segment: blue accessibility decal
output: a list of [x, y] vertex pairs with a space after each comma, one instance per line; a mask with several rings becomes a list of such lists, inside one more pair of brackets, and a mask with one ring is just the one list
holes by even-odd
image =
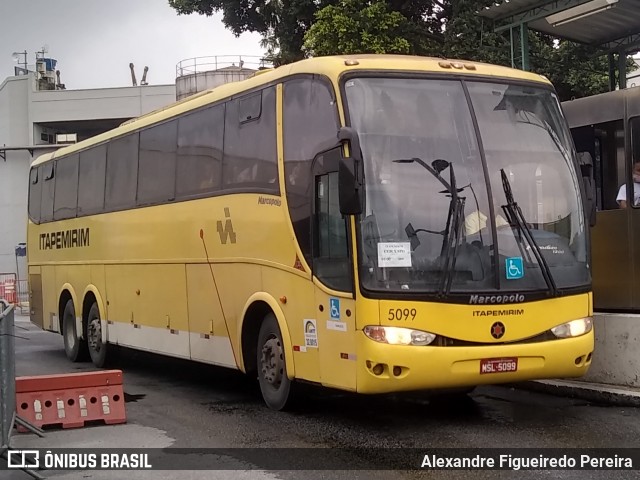
[[505, 267], [506, 271], [506, 277], [508, 280], [519, 279], [524, 276], [524, 270], [523, 261], [522, 257], [510, 257], [506, 259], [506, 263]]
[[330, 318], [334, 320], [339, 320], [340, 318], [340, 300], [337, 298], [330, 298]]

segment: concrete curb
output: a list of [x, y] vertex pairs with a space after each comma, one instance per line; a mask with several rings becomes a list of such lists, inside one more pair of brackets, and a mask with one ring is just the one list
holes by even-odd
[[537, 391], [555, 395], [583, 399], [591, 402], [610, 405], [632, 407], [640, 407], [640, 389], [603, 384], [574, 381], [560, 380], [541, 380], [517, 383], [512, 386], [533, 391]]

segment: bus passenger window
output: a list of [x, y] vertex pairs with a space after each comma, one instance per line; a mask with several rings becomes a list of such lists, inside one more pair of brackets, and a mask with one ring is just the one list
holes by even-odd
[[[277, 169], [275, 87], [269, 87], [256, 94], [227, 102], [225, 114], [224, 147], [222, 170], [223, 189], [272, 193], [276, 195], [280, 193]], [[257, 109], [257, 102], [261, 97], [261, 108]]]
[[82, 151], [80, 154], [78, 187], [78, 216], [94, 214], [103, 212], [104, 206], [105, 178], [107, 146], [104, 144]]
[[136, 191], [138, 171], [138, 145], [139, 135], [137, 132], [113, 140], [109, 143], [107, 153], [106, 181], [105, 194], [105, 206], [107, 210], [111, 210], [134, 207], [136, 202]]
[[56, 161], [56, 176], [54, 206], [54, 212], [53, 216], [54, 220], [72, 218], [76, 217], [77, 205], [78, 171], [78, 163], [79, 155], [75, 154], [70, 156], [62, 158]]
[[42, 184], [43, 183], [41, 178], [42, 172], [41, 173], [42, 167], [35, 167], [31, 169], [30, 178], [28, 204], [28, 211], [30, 219], [36, 224], [40, 222], [40, 210], [41, 206]]
[[336, 134], [339, 129], [338, 114], [333, 90], [329, 82], [316, 76], [306, 78], [298, 78], [285, 82], [283, 89], [283, 124], [285, 181], [287, 196], [287, 204], [298, 244], [303, 255], [310, 266], [312, 260], [311, 247], [311, 233], [312, 195], [313, 179], [311, 171], [313, 159], [328, 145], [335, 144], [337, 140]]
[[149, 128], [140, 132], [139, 169], [138, 174], [137, 201], [138, 205], [142, 205], [154, 203], [161, 203], [175, 198], [175, 183], [177, 136], [177, 120], [173, 120]]
[[221, 180], [223, 141], [225, 104], [219, 104], [180, 118], [178, 125], [178, 140], [176, 180], [176, 197], [182, 197], [210, 193], [220, 190]]
[[40, 222], [53, 221], [54, 196], [55, 190], [55, 163], [51, 161], [42, 166], [43, 172], [44, 173], [43, 177], [44, 182], [42, 188], [40, 214]]

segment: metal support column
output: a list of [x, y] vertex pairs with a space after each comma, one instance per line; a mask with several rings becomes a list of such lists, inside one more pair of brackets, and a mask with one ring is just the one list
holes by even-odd
[[509, 28], [510, 35], [511, 65], [512, 68], [516, 68], [515, 65], [514, 44], [514, 39], [513, 26]]
[[626, 77], [627, 79], [626, 70], [626, 55], [625, 51], [621, 50], [618, 54], [618, 86], [621, 90], [626, 88]]
[[530, 69], [529, 48], [528, 29], [526, 23], [522, 23], [520, 26], [521, 40], [520, 39], [521, 55], [521, 66], [522, 70], [529, 71]]
[[609, 78], [609, 91], [614, 91], [616, 88], [616, 64], [615, 59], [613, 53], [609, 53], [608, 56]]

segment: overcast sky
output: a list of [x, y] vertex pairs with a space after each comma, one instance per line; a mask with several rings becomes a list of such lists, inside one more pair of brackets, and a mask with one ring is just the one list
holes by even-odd
[[194, 57], [221, 55], [263, 55], [264, 51], [259, 44], [260, 36], [256, 34], [244, 34], [238, 38], [225, 28], [219, 15], [208, 17], [199, 15], [179, 16], [169, 5], [167, 0], [0, 0], [0, 83], [12, 74], [17, 63], [12, 59], [12, 52], [28, 51], [28, 64], [34, 64], [36, 51], [47, 45], [49, 57], [56, 59], [62, 82], [70, 89], [126, 86], [131, 85], [129, 63], [134, 63], [138, 84], [142, 77], [144, 66], [149, 66], [147, 81], [151, 84], [175, 84], [176, 64], [182, 60]]

